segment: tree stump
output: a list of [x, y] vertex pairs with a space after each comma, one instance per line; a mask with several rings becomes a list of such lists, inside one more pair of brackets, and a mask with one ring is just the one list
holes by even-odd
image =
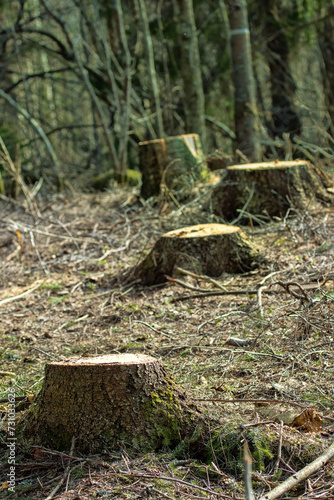
[[141, 280], [143, 284], [151, 285], [166, 282], [166, 275], [172, 276], [175, 265], [197, 273], [212, 276], [219, 276], [224, 272], [232, 273], [245, 272], [256, 266], [264, 258], [258, 246], [251, 242], [239, 227], [220, 224], [200, 224], [175, 230], [162, 235], [146, 258], [138, 266], [135, 273]]
[[297, 161], [259, 163], [229, 166], [222, 174], [221, 181], [212, 193], [212, 202], [213, 212], [229, 221], [233, 220], [240, 215], [240, 210], [252, 215], [263, 214], [271, 216], [284, 216], [289, 208], [293, 207], [303, 210], [319, 206], [319, 202], [330, 202], [334, 199], [327, 189], [333, 182], [321, 171], [307, 161], [295, 160]]
[[119, 354], [66, 360], [59, 362], [51, 362], [46, 365], [44, 383], [35, 403], [24, 419], [25, 433], [26, 437], [32, 437], [35, 444], [42, 444], [60, 450], [70, 450], [72, 438], [76, 438], [75, 449], [84, 452], [94, 452], [109, 448], [125, 446], [138, 452], [146, 452], [165, 447], [175, 447], [187, 435], [191, 435], [202, 420], [201, 412], [189, 398], [178, 388], [157, 359], [146, 355], [132, 354]]
[[197, 133], [177, 136], [147, 141], [139, 143], [139, 167], [142, 174], [142, 181], [141, 194], [145, 199], [159, 194], [163, 184], [173, 191], [189, 188], [189, 184], [201, 179], [202, 174], [207, 171], [206, 163], [199, 135]]

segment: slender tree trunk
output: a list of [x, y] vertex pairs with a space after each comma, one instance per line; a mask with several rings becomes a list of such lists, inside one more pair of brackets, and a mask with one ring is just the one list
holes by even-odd
[[256, 110], [255, 87], [253, 73], [249, 30], [246, 0], [227, 0], [228, 13], [230, 26], [232, 65], [234, 89], [234, 104], [236, 143], [236, 147], [251, 160], [261, 161], [261, 152], [258, 128], [256, 121]]
[[183, 82], [185, 119], [185, 131], [188, 133], [197, 133], [201, 138], [203, 145], [205, 144], [205, 103], [202, 79], [201, 65], [199, 51], [193, 4], [193, 0], [176, 0], [174, 4], [176, 24], [178, 30], [181, 60], [181, 71]]
[[155, 67], [153, 45], [151, 36], [150, 32], [145, 0], [137, 0], [138, 2], [139, 10], [142, 26], [144, 33], [144, 37], [146, 48], [148, 63], [148, 69], [151, 86], [152, 94], [155, 105], [156, 123], [156, 127], [160, 138], [164, 137], [164, 132], [161, 106], [159, 89]]
[[118, 151], [120, 166], [120, 177], [116, 180], [124, 181], [126, 176], [127, 164], [127, 153], [129, 133], [129, 124], [130, 100], [132, 83], [131, 76], [131, 56], [128, 45], [125, 28], [123, 12], [121, 2], [120, 0], [116, 0], [116, 9], [119, 22], [120, 37], [125, 56], [125, 66], [123, 84], [123, 92], [121, 120], [121, 129], [120, 142]]
[[19, 113], [23, 116], [36, 131], [39, 135], [43, 141], [49, 153], [55, 167], [55, 170], [57, 174], [60, 188], [62, 188], [64, 184], [64, 180], [63, 176], [57, 157], [53, 148], [48, 138], [43, 130], [34, 118], [23, 108], [7, 94], [2, 90], [0, 88], [0, 96], [4, 99]]
[[265, 37], [267, 41], [268, 64], [270, 72], [270, 77], [272, 104], [271, 123], [269, 132], [274, 137], [282, 137], [284, 133], [289, 133], [292, 135], [300, 135], [301, 131], [301, 123], [294, 106], [294, 96], [297, 89], [290, 70], [289, 53], [289, 46], [285, 32], [281, 25], [277, 12], [279, 7], [274, 7], [278, 0], [268, 1], [266, 0], [261, 4], [266, 16], [265, 27]]
[[333, 20], [334, 12], [334, 5], [329, 5], [327, 8], [327, 14], [324, 18], [322, 25], [318, 29], [318, 40], [323, 62], [322, 67], [323, 81], [325, 92], [325, 100], [328, 113], [330, 120], [329, 131], [332, 136], [334, 135], [334, 18]]

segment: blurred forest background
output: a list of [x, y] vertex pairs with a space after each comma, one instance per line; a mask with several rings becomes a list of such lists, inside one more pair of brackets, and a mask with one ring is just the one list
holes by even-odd
[[[137, 144], [145, 140], [188, 133], [200, 133], [206, 155], [233, 155], [235, 150], [234, 90], [231, 57], [229, 10], [233, 0], [110, 0], [0, 0], [0, 194], [15, 197], [19, 191], [29, 190], [31, 196], [69, 187], [85, 190], [104, 187], [109, 179], [124, 180], [127, 169], [138, 170]], [[252, 111], [259, 134], [263, 159], [282, 159], [305, 158], [330, 163], [334, 161], [334, 0], [249, 0], [247, 4], [256, 107]]]

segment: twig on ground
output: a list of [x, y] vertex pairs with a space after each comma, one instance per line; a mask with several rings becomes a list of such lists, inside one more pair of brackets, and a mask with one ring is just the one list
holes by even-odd
[[280, 465], [282, 450], [283, 431], [283, 428], [284, 424], [282, 420], [281, 419], [280, 424], [279, 441], [278, 454], [277, 458], [273, 472], [273, 474], [276, 474], [278, 470], [279, 465]]
[[58, 358], [52, 355], [41, 349], [31, 346], [31, 349], [33, 349], [51, 358], [57, 360], [55, 361], [60, 361], [60, 358]]
[[[301, 303], [305, 302], [305, 301], [309, 303], [310, 299], [306, 292], [305, 293], [305, 288], [297, 282], [291, 282], [285, 283], [281, 281], [278, 281], [269, 286], [271, 286], [277, 284], [281, 286], [284, 290], [295, 298], [300, 299]], [[292, 286], [294, 286], [300, 290], [301, 294], [301, 295], [296, 293], [296, 292], [291, 289]], [[325, 280], [322, 284], [326, 281], [327, 280]], [[320, 284], [317, 286], [321, 286]]]
[[[225, 498], [230, 499], [231, 497], [227, 495], [216, 492], [210, 489], [203, 488], [193, 483], [187, 482], [178, 478], [159, 475], [147, 474], [136, 472], [118, 471], [120, 472], [111, 472], [112, 475], [123, 476], [128, 477], [132, 477], [152, 479], [175, 482], [176, 483], [187, 486], [206, 493], [213, 495], [218, 498]], [[235, 500], [241, 500], [236, 497], [235, 496]]]
[[186, 283], [180, 280], [173, 278], [169, 276], [166, 276], [167, 281], [177, 284], [183, 287], [194, 291], [206, 293], [208, 290], [204, 288], [196, 287], [192, 285]]
[[139, 320], [135, 320], [134, 322], [133, 320], [133, 324], [144, 324], [142, 325], [146, 326], [155, 332], [161, 335], [163, 335], [169, 337], [170, 337], [170, 335], [160, 330], [155, 329], [154, 327], [147, 323]]
[[252, 459], [248, 446], [246, 439], [244, 442], [243, 449], [243, 453], [244, 461], [243, 459], [244, 467], [244, 474], [245, 494], [245, 499], [248, 500], [255, 500], [255, 499], [252, 486]]
[[[13, 372], [5, 371], [4, 371], [0, 371], [0, 376], [6, 376], [15, 377], [18, 375], [14, 373]], [[0, 400], [0, 402], [8, 401], [6, 398], [4, 401]]]
[[6, 303], [21, 299], [22, 298], [38, 289], [41, 285], [41, 283], [40, 283], [22, 293], [16, 296], [11, 297], [0, 301], [0, 306]]
[[232, 403], [255, 403], [253, 404], [262, 403], [269, 403], [282, 404], [300, 407], [306, 409], [304, 408], [309, 408], [297, 402], [288, 400], [270, 399], [226, 399], [212, 398], [208, 399], [208, 398], [204, 399], [200, 398], [196, 398], [193, 400], [198, 401], [205, 402], [209, 402]]
[[45, 273], [45, 274], [50, 275], [50, 274], [45, 265], [41, 257], [40, 253], [37, 248], [35, 244], [34, 233], [31, 231], [29, 232], [30, 236], [31, 243], [33, 247], [34, 248], [40, 263], [42, 268]]
[[258, 306], [261, 318], [262, 316], [263, 318], [262, 298], [262, 292], [264, 292], [267, 288], [268, 287], [263, 285], [261, 286], [260, 286], [257, 292], [257, 298]]
[[[194, 278], [212, 283], [220, 289], [224, 291], [226, 290], [226, 288], [216, 280], [210, 277], [203, 275], [199, 275], [191, 272], [182, 268], [175, 266], [175, 271], [179, 272], [182, 274], [190, 276]], [[234, 279], [232, 278], [226, 282], [225, 281], [225, 285], [229, 283]]]
[[232, 310], [234, 311], [229, 311], [228, 313], [211, 318], [208, 320], [200, 324], [197, 328], [197, 332], [199, 332], [203, 326], [207, 325], [208, 324], [212, 321], [214, 321], [222, 319], [231, 315], [238, 314], [242, 314], [246, 315], [247, 314], [245, 311], [237, 310]]
[[[271, 289], [262, 287], [261, 293], [270, 294], [278, 294], [286, 292], [298, 299], [304, 301], [310, 302], [310, 299], [305, 291], [306, 289], [309, 290], [320, 288], [327, 280], [325, 277], [325, 280], [320, 283], [306, 283], [302, 285], [298, 283], [293, 282], [289, 283], [277, 282], [271, 284], [270, 287], [277, 284], [283, 287], [283, 290], [278, 289], [276, 290]], [[188, 296], [183, 296], [177, 297], [171, 300], [172, 303], [196, 298], [200, 298], [209, 296], [232, 295], [241, 295], [246, 294], [253, 295], [257, 295], [260, 289], [240, 289], [238, 290], [226, 290], [208, 291], [201, 293], [195, 294]], [[299, 295], [290, 288], [291, 286], [295, 286], [301, 290], [303, 295]], [[176, 282], [179, 280], [171, 280]]]
[[307, 479], [310, 475], [317, 471], [322, 467], [330, 460], [334, 457], [334, 442], [325, 452], [307, 466], [299, 471], [275, 488], [270, 492], [259, 498], [259, 500], [273, 500], [279, 497], [284, 494], [302, 481]]
[[[51, 492], [46, 498], [45, 500], [52, 500], [52, 499], [61, 487], [66, 480], [71, 470], [71, 468], [69, 464], [65, 469], [63, 476], [61, 480], [58, 484]], [[72, 438], [70, 452], [69, 454], [71, 458], [73, 456], [75, 441], [75, 437], [73, 436]]]
[[276, 423], [272, 420], [268, 420], [266, 421], [261, 421], [253, 423], [247, 424], [240, 424], [240, 428], [242, 429], [252, 427], [257, 427], [261, 425], [266, 425]]

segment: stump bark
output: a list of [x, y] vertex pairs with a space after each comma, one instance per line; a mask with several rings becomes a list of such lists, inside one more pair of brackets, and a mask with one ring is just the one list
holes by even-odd
[[212, 205], [214, 213], [230, 221], [235, 219], [243, 210], [248, 220], [248, 214], [255, 215], [284, 216], [291, 206], [301, 210], [318, 207], [320, 203], [328, 203], [333, 201], [333, 195], [327, 190], [333, 183], [324, 173], [307, 161], [297, 161], [246, 164], [227, 167], [222, 174], [221, 181], [212, 193]]
[[139, 143], [139, 167], [142, 174], [142, 181], [141, 194], [145, 199], [159, 194], [163, 184], [173, 191], [189, 188], [189, 184], [201, 179], [203, 172], [207, 171], [206, 162], [202, 148], [200, 138], [198, 134], [189, 134], [147, 141]]
[[34, 444], [42, 444], [60, 450], [70, 450], [72, 438], [76, 438], [75, 449], [84, 452], [94, 452], [109, 448], [119, 449], [121, 445], [139, 452], [151, 451], [164, 447], [175, 447], [187, 435], [191, 435], [202, 422], [201, 412], [196, 406], [175, 384], [158, 360], [150, 356], [135, 354], [120, 354], [67, 360], [59, 362], [51, 362], [46, 365], [44, 383], [35, 403], [26, 416], [24, 422], [26, 437], [33, 438]]
[[264, 259], [261, 249], [248, 239], [243, 231], [239, 227], [220, 224], [200, 224], [175, 230], [164, 234], [156, 243], [153, 249], [137, 267], [136, 274], [141, 280], [143, 284], [151, 285], [166, 282], [166, 275], [171, 276], [176, 265], [199, 274], [204, 274], [210, 276], [220, 276], [223, 272], [236, 273], [248, 271]]

